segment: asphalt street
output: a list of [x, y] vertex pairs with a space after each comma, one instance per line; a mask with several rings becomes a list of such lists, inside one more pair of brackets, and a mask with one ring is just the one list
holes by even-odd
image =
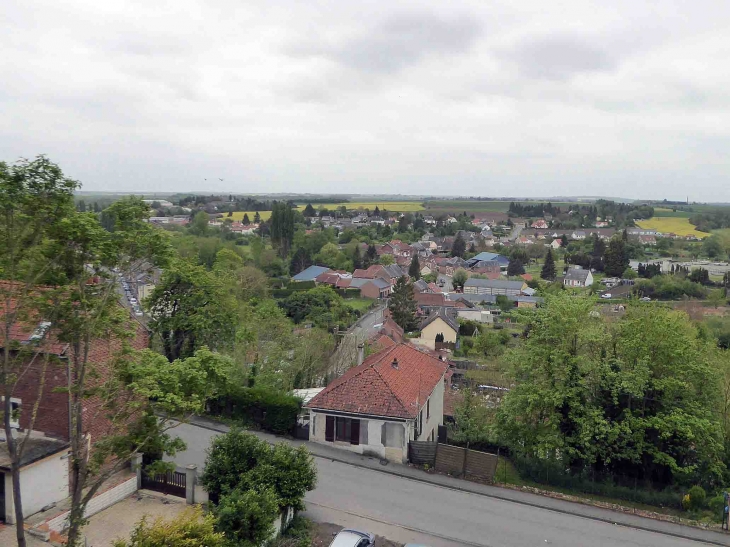
[[[491, 547], [513, 547], [557, 545], [566, 547], [599, 546], [673, 547], [704, 544], [663, 534], [617, 525], [448, 488], [391, 475], [316, 456], [319, 475], [317, 488], [306, 496], [307, 515], [315, 520], [364, 529], [396, 541], [421, 543], [435, 547], [451, 545], [467, 545]], [[205, 461], [205, 452], [216, 432], [184, 423], [173, 431], [187, 442], [188, 449], [174, 458], [179, 465], [196, 464], [202, 471]]]

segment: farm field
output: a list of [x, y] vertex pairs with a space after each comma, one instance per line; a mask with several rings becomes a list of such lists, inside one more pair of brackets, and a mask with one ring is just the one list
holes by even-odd
[[686, 211], [677, 210], [676, 212], [671, 209], [665, 208], [654, 208], [654, 217], [658, 217], [662, 218], [666, 217], [681, 218], [689, 218], [693, 213]]
[[[388, 201], [378, 202], [372, 201], [370, 202], [356, 202], [334, 203], [313, 203], [312, 206], [316, 210], [322, 207], [328, 209], [335, 209], [344, 205], [349, 210], [365, 209], [374, 210], [376, 206], [380, 209], [384, 209], [388, 211], [403, 212], [413, 212], [425, 210], [421, 202], [409, 201]], [[306, 202], [296, 207], [301, 211], [306, 207]]]
[[655, 217], [645, 220], [635, 220], [636, 224], [641, 228], [652, 229], [665, 233], [673, 233], [682, 236], [692, 235], [701, 238], [708, 236], [708, 233], [699, 231], [689, 222], [688, 218], [668, 217]]
[[[242, 221], [244, 215], [247, 214], [249, 219], [252, 224], [254, 220], [255, 211], [247, 211], [245, 212], [237, 211], [233, 212], [231, 217], [227, 217], [227, 212], [222, 219], [231, 218], [235, 221]], [[259, 214], [262, 221], [265, 221], [269, 219], [271, 215], [271, 211], [259, 211]]]
[[[432, 200], [426, 202], [426, 209], [431, 212], [436, 213], [460, 213], [465, 211], [468, 213], [491, 212], [507, 212], [511, 201], [504, 201], [454, 200]], [[565, 207], [569, 207], [576, 204], [576, 202], [551, 202], [553, 206]], [[547, 203], [547, 200], [526, 201], [514, 202], [526, 205], [534, 205], [538, 203]], [[582, 205], [588, 202], [581, 202]]]

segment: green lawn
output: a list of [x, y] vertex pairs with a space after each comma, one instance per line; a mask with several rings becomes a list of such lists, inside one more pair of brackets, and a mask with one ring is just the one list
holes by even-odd
[[346, 299], [345, 303], [354, 309], [364, 313], [366, 311], [374, 304], [374, 300], [366, 298], [354, 298], [350, 299]]

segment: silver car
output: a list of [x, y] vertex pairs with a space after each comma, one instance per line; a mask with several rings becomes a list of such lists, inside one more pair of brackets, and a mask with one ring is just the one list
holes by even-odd
[[374, 535], [369, 533], [351, 529], [342, 529], [335, 537], [329, 547], [373, 547], [375, 539]]

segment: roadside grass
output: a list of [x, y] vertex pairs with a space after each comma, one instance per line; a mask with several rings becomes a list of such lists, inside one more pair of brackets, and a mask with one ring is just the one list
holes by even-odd
[[708, 233], [699, 231], [689, 222], [688, 218], [666, 217], [655, 217], [645, 220], [637, 220], [636, 223], [639, 227], [647, 229], [654, 229], [664, 233], [673, 233], [682, 236], [692, 235], [701, 238], [708, 237]]

